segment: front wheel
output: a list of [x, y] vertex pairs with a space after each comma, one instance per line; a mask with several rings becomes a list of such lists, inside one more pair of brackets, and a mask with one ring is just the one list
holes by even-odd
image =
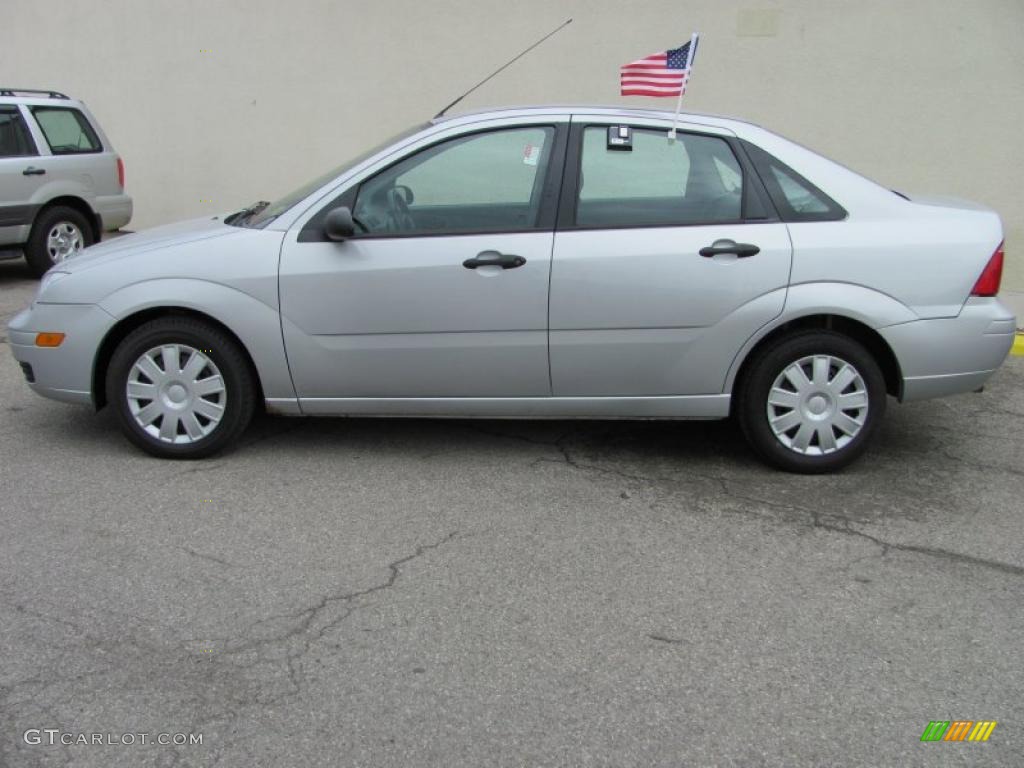
[[236, 342], [219, 329], [203, 321], [181, 317], [165, 317], [148, 322], [129, 334], [114, 351], [107, 373], [106, 394], [122, 431], [134, 444], [153, 455], [164, 458], [196, 459], [212, 455], [237, 439], [248, 425], [254, 409], [255, 389], [247, 358]]
[[854, 461], [866, 448], [884, 413], [886, 401], [885, 381], [877, 363], [862, 345], [846, 336], [831, 331], [812, 331], [787, 337], [759, 352], [739, 388], [737, 414], [744, 433], [754, 450], [768, 462], [784, 470], [803, 473], [819, 473], [837, 470]]

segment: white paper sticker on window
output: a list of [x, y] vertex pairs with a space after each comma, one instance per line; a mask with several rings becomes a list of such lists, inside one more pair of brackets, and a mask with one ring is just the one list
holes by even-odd
[[537, 166], [542, 149], [542, 145], [537, 145], [530, 143], [524, 148], [523, 159], [524, 164], [531, 166]]

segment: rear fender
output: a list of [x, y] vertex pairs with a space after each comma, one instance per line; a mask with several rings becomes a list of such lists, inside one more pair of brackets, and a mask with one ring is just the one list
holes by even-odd
[[759, 342], [779, 327], [802, 318], [830, 315], [848, 318], [875, 330], [887, 326], [919, 319], [918, 315], [905, 305], [892, 297], [877, 291], [855, 284], [818, 282], [790, 286], [783, 312], [750, 336], [733, 359], [724, 384], [723, 392], [731, 392], [737, 375], [743, 363]]

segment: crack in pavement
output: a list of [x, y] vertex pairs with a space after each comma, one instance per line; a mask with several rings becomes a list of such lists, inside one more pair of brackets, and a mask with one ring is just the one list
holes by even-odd
[[813, 527], [847, 535], [851, 535], [865, 539], [879, 546], [883, 557], [891, 550], [921, 554], [963, 564], [982, 566], [1015, 576], [1024, 576], [1024, 567], [998, 561], [981, 558], [944, 549], [886, 541], [851, 527], [841, 527], [829, 525], [816, 521]]
[[[295, 649], [283, 648], [290, 690], [265, 698], [257, 695], [252, 702], [264, 705], [277, 702], [284, 698], [295, 695], [302, 690], [300, 663], [316, 642], [323, 639], [326, 633], [336, 628], [358, 609], [350, 604], [360, 598], [390, 589], [398, 582], [404, 566], [415, 559], [454, 540], [459, 535], [457, 530], [432, 543], [418, 545], [413, 552], [388, 564], [388, 579], [360, 590], [325, 595], [315, 604], [297, 612], [269, 617], [253, 623], [243, 632], [243, 636], [261, 624], [283, 619], [298, 622], [287, 631], [253, 641], [232, 645], [230, 641], [223, 642], [226, 649], [222, 655], [230, 657], [253, 651], [258, 652], [270, 646], [285, 646], [293, 639], [302, 638], [301, 648]], [[317, 627], [318, 619], [333, 606], [339, 604], [347, 605], [348, 609]]]
[[1024, 438], [1015, 434], [1001, 435], [988, 432], [978, 432], [970, 430], [961, 429], [941, 424], [928, 423], [922, 426], [928, 430], [936, 430], [951, 433], [957, 437], [962, 437], [966, 436], [979, 438], [983, 440], [997, 440], [1017, 443], [1018, 442], [1024, 442]]
[[[882, 557], [890, 550], [919, 554], [947, 561], [988, 568], [1011, 575], [1024, 575], [1024, 567], [938, 548], [919, 545], [889, 542], [851, 527], [852, 523], [869, 524], [864, 520], [853, 520], [842, 515], [824, 514], [817, 510], [793, 504], [740, 493], [729, 486], [741, 481], [682, 468], [679, 473], [716, 483], [727, 497], [797, 513], [809, 517], [810, 527], [835, 533], [863, 538], [882, 548]], [[554, 440], [540, 440], [521, 435], [485, 429], [472, 425], [465, 425], [466, 429], [487, 435], [555, 449], [561, 454], [560, 458], [538, 457], [531, 462], [531, 466], [547, 463], [564, 464], [575, 470], [593, 472], [638, 483], [662, 485], [674, 482], [676, 478], [654, 477], [582, 462], [573, 455], [566, 443], [575, 431], [570, 430]], [[1008, 467], [994, 467], [954, 455], [946, 448], [937, 453], [948, 461], [979, 471], [998, 471], [1017, 476], [1024, 476], [1024, 470]], [[774, 522], [778, 519], [744, 509], [742, 514]], [[996, 407], [992, 410], [1016, 416], [1024, 416], [1015, 410]], [[841, 521], [841, 525], [831, 524], [827, 520]]]
[[[205, 724], [220, 723], [227, 729], [252, 707], [267, 706], [300, 693], [304, 686], [303, 659], [324, 636], [360, 608], [355, 601], [390, 589], [396, 585], [410, 562], [456, 539], [460, 531], [455, 530], [435, 541], [415, 546], [413, 551], [387, 564], [387, 578], [362, 589], [326, 594], [314, 604], [298, 612], [255, 622], [233, 638], [241, 639], [261, 623], [282, 618], [290, 619], [295, 624], [287, 632], [232, 647], [232, 639], [204, 638], [205, 644], [216, 643], [227, 649], [219, 655], [232, 659], [228, 667], [204, 667], [202, 672], [186, 663], [197, 658], [197, 654], [142, 643], [129, 635], [110, 640], [92, 636], [76, 623], [39, 613], [19, 603], [7, 603], [16, 613], [64, 625], [73, 632], [76, 647], [100, 653], [92, 656], [95, 667], [73, 675], [36, 674], [26, 678], [4, 682], [0, 687], [0, 720], [9, 720], [30, 701], [42, 706], [51, 699], [50, 691], [56, 686], [68, 685], [109, 675], [113, 669], [124, 669], [126, 665], [149, 666], [148, 660], [160, 659], [166, 672], [184, 667], [182, 679], [197, 682], [202, 678], [222, 687], [240, 683], [244, 687], [231, 695], [208, 696], [200, 690], [192, 700], [190, 721], [192, 733], [202, 731]], [[248, 650], [266, 651], [250, 664], [236, 656]], [[332, 615], [331, 608], [340, 605], [346, 608], [340, 615]], [[223, 562], [200, 553], [189, 552], [199, 557]], [[257, 669], [238, 678], [237, 671]], [[130, 659], [125, 654], [126, 647], [135, 650]], [[297, 638], [302, 641], [298, 647], [289, 643]], [[277, 673], [283, 660], [284, 676]]]
[[672, 638], [657, 634], [648, 634], [647, 637], [653, 640], [664, 643], [671, 644], [681, 645], [685, 643], [685, 641], [681, 639]]
[[215, 464], [192, 466], [184, 469], [173, 471], [163, 478], [155, 487], [161, 487], [166, 485], [178, 478], [186, 475], [205, 472], [215, 471], [226, 466], [227, 462], [220, 462]]
[[[394, 586], [400, 575], [402, 566], [432, 550], [436, 549], [454, 540], [458, 533], [457, 529], [436, 542], [417, 546], [414, 552], [388, 564], [389, 576], [384, 582], [359, 590], [324, 596], [318, 603], [298, 612], [269, 617], [256, 622], [247, 627], [247, 632], [261, 624], [281, 619], [290, 620], [298, 620], [298, 624], [287, 632], [235, 647], [227, 652], [233, 654], [255, 649], [274, 642], [281, 642], [305, 633], [314, 623], [318, 615], [335, 603], [347, 603], [364, 596], [388, 589]], [[331, 626], [327, 624], [319, 636]], [[341, 623], [336, 621], [331, 624]]]
[[226, 567], [234, 568], [239, 567], [234, 564], [215, 556], [199, 552], [189, 547], [181, 546], [177, 548], [197, 558], [213, 562]]
[[954, 455], [948, 448], [942, 448], [939, 452], [941, 456], [952, 462], [957, 463], [974, 470], [986, 472], [1000, 472], [1020, 477], [1024, 477], [1024, 470], [998, 465], [977, 462]]
[[[988, 568], [1010, 575], [1024, 576], [1024, 567], [933, 547], [887, 541], [854, 528], [851, 524], [857, 522], [866, 525], [866, 521], [855, 521], [841, 515], [824, 514], [817, 510], [801, 506], [738, 493], [729, 487], [729, 482], [737, 482], [721, 476], [696, 473], [691, 470], [680, 470], [685, 474], [717, 483], [727, 496], [747, 502], [784, 509], [809, 516], [810, 527], [834, 533], [859, 537], [869, 541], [880, 547], [883, 557], [890, 550], [924, 555], [946, 561]], [[634, 474], [591, 464], [582, 463], [575, 459], [561, 440], [547, 444], [558, 449], [564, 457], [560, 460], [547, 457], [540, 457], [534, 460], [533, 465], [543, 462], [564, 464], [578, 471], [590, 471], [626, 479], [635, 482], [662, 484], [671, 482], [674, 478], [660, 478]], [[778, 520], [743, 508], [741, 514], [775, 522]], [[980, 469], [983, 467], [941, 452], [947, 459]], [[825, 520], [841, 521], [842, 525], [830, 524]], [[1019, 475], [1024, 472], [1012, 472]]]
[[[269, 646], [283, 646], [286, 677], [288, 681], [288, 690], [267, 693], [263, 690], [257, 689], [228, 703], [219, 700], [212, 711], [202, 712], [200, 707], [195, 708], [191, 719], [193, 732], [203, 730], [202, 726], [220, 722], [226, 728], [243, 716], [245, 709], [254, 706], [268, 706], [300, 693], [303, 688], [301, 662], [316, 642], [332, 629], [338, 626], [358, 609], [350, 603], [360, 598], [387, 590], [395, 586], [401, 576], [403, 567], [413, 560], [454, 540], [460, 532], [455, 530], [433, 543], [417, 545], [413, 552], [388, 563], [388, 577], [383, 581], [363, 589], [325, 595], [315, 604], [298, 612], [270, 617], [251, 624], [242, 632], [243, 636], [261, 623], [282, 619], [297, 620], [296, 625], [284, 633], [231, 647], [229, 640], [221, 641], [226, 649], [221, 655], [231, 658], [250, 651], [259, 651]], [[318, 627], [316, 620], [336, 604], [347, 604], [347, 610]], [[275, 665], [280, 659], [271, 654], [270, 658], [243, 664], [233, 660], [235, 666], [246, 669], [266, 664]], [[300, 648], [287, 648], [287, 643], [294, 638], [303, 638]], [[219, 764], [219, 757], [213, 764]]]

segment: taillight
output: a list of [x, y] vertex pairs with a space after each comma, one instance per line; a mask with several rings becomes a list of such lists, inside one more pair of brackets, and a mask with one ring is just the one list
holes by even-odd
[[972, 296], [992, 297], [999, 293], [1004, 260], [1004, 243], [1001, 242], [991, 257], [971, 291]]
[[118, 182], [120, 187], [124, 190], [125, 182], [125, 169], [123, 161], [120, 157], [117, 157], [117, 164]]

